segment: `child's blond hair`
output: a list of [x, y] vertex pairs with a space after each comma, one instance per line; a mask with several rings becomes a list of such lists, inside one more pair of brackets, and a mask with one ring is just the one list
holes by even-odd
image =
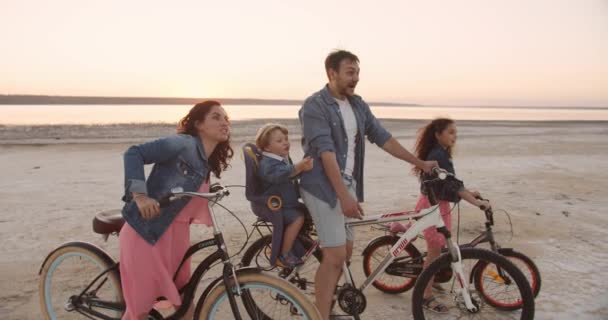
[[280, 130], [283, 134], [288, 135], [288, 129], [284, 126], [280, 124], [276, 123], [268, 123], [258, 129], [255, 142], [257, 147], [262, 151], [270, 144], [270, 136], [272, 132], [276, 130]]

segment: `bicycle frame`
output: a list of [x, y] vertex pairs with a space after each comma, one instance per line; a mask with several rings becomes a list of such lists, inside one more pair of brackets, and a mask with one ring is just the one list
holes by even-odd
[[212, 193], [184, 192], [178, 188], [172, 191], [173, 197], [182, 197], [187, 196], [204, 198], [208, 199], [208, 206], [213, 225], [213, 232], [214, 238], [202, 241], [190, 247], [184, 256], [174, 276], [174, 279], [184, 263], [196, 252], [211, 246], [217, 246], [217, 250], [205, 258], [197, 267], [193, 273], [189, 281], [179, 292], [184, 294], [184, 300], [186, 300], [174, 314], [170, 316], [167, 320], [180, 319], [188, 309], [194, 298], [195, 289], [203, 275], [207, 272], [216, 261], [220, 260], [224, 263], [222, 276], [211, 283], [202, 294], [201, 299], [205, 299], [215, 283], [222, 281], [226, 284], [230, 284], [230, 278], [234, 279], [237, 288], [235, 293], [231, 290], [227, 290], [228, 299], [235, 319], [240, 320], [241, 318], [236, 301], [235, 296], [240, 296], [241, 290], [237, 280], [236, 270], [230, 259], [220, 226], [216, 218], [213, 205], [220, 201], [223, 197], [229, 195], [228, 190], [224, 189], [223, 192]]
[[[257, 271], [257, 268], [243, 268], [236, 270], [230, 259], [220, 226], [217, 222], [212, 206], [227, 194], [221, 194], [211, 197], [210, 194], [191, 192], [174, 192], [175, 196], [191, 196], [209, 198], [209, 210], [213, 224], [213, 238], [201, 241], [190, 246], [186, 252], [173, 278], [175, 280], [184, 264], [197, 252], [216, 245], [217, 250], [207, 256], [195, 269], [187, 284], [178, 290], [183, 296], [183, 303], [173, 314], [165, 319], [170, 320], [181, 319], [193, 302], [196, 288], [201, 278], [216, 262], [220, 261], [224, 263], [222, 275], [210, 283], [202, 294], [200, 299], [205, 299], [215, 284], [221, 281], [227, 284], [232, 282], [231, 278], [237, 280], [236, 274], [242, 272]], [[122, 311], [126, 309], [124, 304], [114, 303], [93, 298], [88, 296], [104, 284], [105, 280], [98, 284], [99, 279], [109, 272], [118, 270], [120, 262], [116, 263], [96, 276], [82, 292], [71, 297], [68, 303], [78, 312], [90, 318], [108, 320], [119, 320], [119, 319], [107, 316], [91, 309], [91, 306], [100, 307], [109, 310]], [[238, 282], [235, 282], [237, 287], [236, 293], [228, 289], [227, 292], [231, 307], [235, 319], [241, 320], [240, 313], [237, 306], [235, 296], [239, 296], [241, 292]], [[88, 290], [96, 286], [98, 287], [92, 291]]]
[[[176, 319], [180, 319], [185, 313], [193, 301], [194, 292], [200, 279], [211, 267], [215, 262], [221, 259], [221, 250], [218, 249], [205, 258], [196, 268], [187, 284], [183, 287], [179, 289], [179, 293], [184, 295], [184, 302], [175, 313], [165, 320]], [[110, 310], [125, 311], [125, 305], [121, 304], [113, 303], [97, 299], [86, 298], [86, 303], [78, 303], [78, 307], [75, 307], [77, 312], [105, 320], [118, 320], [117, 318], [109, 317], [89, 308], [88, 305], [99, 307]], [[185, 261], [194, 254], [199, 251], [212, 246], [217, 246], [223, 240], [216, 238], [201, 241], [191, 246], [188, 250], [174, 277], [178, 274]], [[76, 301], [80, 301], [89, 293], [89, 289], [94, 286], [101, 277], [111, 271], [119, 268], [118, 262], [111, 267], [101, 273], [77, 296]], [[99, 286], [104, 285], [102, 282]]]
[[492, 229], [493, 223], [494, 225], [493, 215], [492, 211], [486, 211], [486, 220], [485, 224], [486, 230], [484, 231], [470, 242], [467, 245], [474, 247], [481, 243], [489, 242], [492, 251], [497, 252], [500, 248], [499, 244], [495, 240], [494, 235]]
[[[458, 280], [459, 292], [463, 297], [467, 309], [472, 310], [476, 310], [466, 286], [467, 281], [463, 271], [462, 262], [460, 252], [458, 245], [452, 242], [450, 233], [447, 229], [441, 217], [438, 204], [416, 213], [405, 215], [388, 217], [381, 215], [367, 217], [361, 220], [348, 221], [346, 224], [352, 227], [366, 225], [419, 218], [419, 220], [412, 224], [408, 230], [400, 236], [399, 240], [389, 249], [389, 254], [385, 257], [377, 268], [365, 279], [363, 283], [358, 289], [362, 292], [373, 283], [408, 245], [413, 240], [424, 230], [430, 227], [436, 227], [438, 231], [444, 235], [447, 241], [448, 252], [450, 253], [452, 260], [451, 266]], [[346, 262], [343, 267], [345, 283], [355, 288], [355, 286], [351, 272]]]
[[[501, 247], [496, 241], [493, 232], [492, 227], [494, 224], [493, 216], [493, 212], [491, 210], [485, 212], [486, 217], [485, 228], [481, 233], [468, 243], [460, 244], [459, 246], [460, 248], [467, 247], [475, 247], [482, 243], [488, 242], [490, 245], [491, 251], [497, 252]], [[402, 213], [393, 213], [383, 216], [394, 216]], [[388, 232], [388, 227], [379, 228]], [[390, 233], [394, 235], [402, 234], [402, 231], [397, 233]], [[426, 257], [426, 253], [422, 253], [422, 257]], [[385, 222], [388, 220], [382, 220]]]
[[[109, 302], [97, 299], [87, 299], [86, 304], [74, 309], [78, 312], [85, 315], [90, 315], [95, 316], [101, 319], [108, 320], [113, 320], [117, 318], [108, 317], [88, 307], [89, 306], [95, 306], [110, 310], [121, 311], [125, 311], [125, 305], [116, 303]], [[103, 276], [109, 272], [116, 269], [117, 270], [119, 266], [119, 263], [115, 263], [114, 265], [101, 273], [76, 297], [76, 301], [81, 301], [85, 294], [87, 294], [89, 289]], [[103, 280], [99, 285], [93, 292], [95, 292], [104, 284], [106, 280]], [[70, 297], [70, 304], [74, 306], [73, 301], [74, 303], [73, 297]]]

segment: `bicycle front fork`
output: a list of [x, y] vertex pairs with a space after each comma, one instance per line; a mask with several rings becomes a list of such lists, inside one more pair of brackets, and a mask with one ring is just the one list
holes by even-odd
[[449, 253], [451, 257], [451, 267], [458, 283], [458, 285], [460, 288], [456, 293], [461, 295], [465, 305], [467, 309], [471, 312], [478, 312], [478, 307], [473, 302], [467, 286], [467, 278], [463, 270], [462, 259], [460, 251], [459, 246], [454, 244], [449, 237], [446, 237], [446, 241]]
[[[237, 307], [236, 297], [241, 295], [241, 289], [235, 271], [234, 266], [229, 262], [224, 264], [223, 271], [223, 275], [222, 275], [225, 286], [226, 284], [227, 293], [229, 301], [235, 320], [241, 320], [242, 318], [240, 314], [238, 306]], [[230, 277], [231, 275], [233, 278], [234, 284], [236, 288], [235, 293], [230, 285], [231, 284]]]

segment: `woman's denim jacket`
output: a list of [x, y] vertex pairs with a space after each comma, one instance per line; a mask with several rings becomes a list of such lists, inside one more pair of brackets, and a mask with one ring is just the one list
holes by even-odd
[[[125, 194], [122, 198], [126, 203], [122, 211], [122, 215], [132, 228], [144, 239], [153, 246], [188, 202], [190, 198], [177, 199], [165, 207], [161, 208], [159, 216], [149, 220], [143, 219], [135, 202], [132, 198], [131, 192], [147, 194], [151, 198], [158, 199], [168, 194], [172, 188], [181, 187], [186, 191], [197, 191], [203, 182], [208, 179], [209, 167], [202, 143], [200, 138], [185, 134], [177, 134], [131, 147], [124, 153], [125, 179]], [[144, 164], [154, 164], [149, 177], [145, 179]]]

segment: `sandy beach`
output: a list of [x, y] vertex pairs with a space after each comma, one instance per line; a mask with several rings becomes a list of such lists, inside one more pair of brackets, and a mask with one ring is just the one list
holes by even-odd
[[[454, 161], [458, 175], [470, 189], [479, 190], [491, 200], [495, 209], [504, 209], [510, 214], [515, 233], [511, 240], [508, 236], [501, 244], [525, 253], [535, 260], [543, 277], [542, 289], [536, 301], [536, 319], [608, 319], [608, 218], [606, 210], [608, 206], [608, 122], [543, 122], [459, 121], [459, 137]], [[0, 126], [0, 271], [0, 319], [41, 319], [38, 297], [38, 271], [47, 254], [63, 242], [77, 240], [95, 243], [117, 258], [117, 238], [112, 236], [107, 243], [91, 231], [91, 220], [96, 212], [120, 208], [123, 189], [123, 171], [122, 154], [128, 146], [174, 132], [174, 126], [162, 124], [92, 126]], [[404, 163], [391, 157], [375, 146], [368, 145], [365, 170], [365, 213], [372, 214], [413, 209], [418, 195], [418, 182]], [[363, 319], [381, 316], [387, 319], [410, 319], [411, 292], [395, 296], [386, 295], [371, 287], [366, 292], [368, 303]], [[232, 134], [236, 153], [231, 167], [221, 179], [224, 184], [244, 184], [244, 170], [239, 147], [243, 142], [252, 141], [256, 130], [263, 121], [234, 121]], [[483, 214], [477, 209], [463, 202], [461, 210], [461, 242], [470, 240], [483, 225]], [[411, 150], [420, 121], [382, 120], [384, 124], [400, 142]], [[381, 232], [363, 226], [357, 232], [352, 270], [360, 283], [364, 279], [361, 268], [361, 252], [366, 243]], [[243, 245], [245, 234], [233, 217], [220, 211], [219, 217], [233, 253]], [[256, 217], [250, 212], [242, 189], [235, 189], [226, 204], [249, 227]], [[295, 119], [280, 121], [290, 127], [293, 159], [301, 157], [299, 126]], [[192, 241], [207, 239], [211, 233], [209, 228], [193, 226]], [[505, 217], [497, 213], [497, 232], [509, 229]]]

